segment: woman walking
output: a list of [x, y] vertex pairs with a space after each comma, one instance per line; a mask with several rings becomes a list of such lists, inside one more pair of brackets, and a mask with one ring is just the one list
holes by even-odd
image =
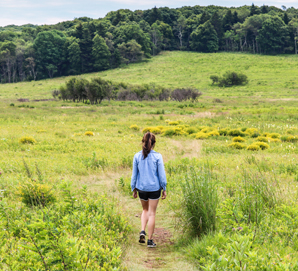
[[147, 132], [143, 137], [142, 142], [142, 151], [135, 154], [133, 161], [133, 169], [131, 181], [131, 186], [134, 198], [137, 198], [137, 191], [139, 195], [143, 210], [141, 218], [141, 230], [139, 240], [140, 243], [145, 243], [145, 237], [146, 235], [145, 230], [148, 223], [148, 234], [147, 247], [156, 247], [156, 245], [153, 241], [153, 236], [155, 225], [155, 218], [157, 206], [161, 195], [161, 189], [162, 191], [162, 199], [166, 199], [166, 186], [167, 184], [162, 155], [154, 151], [156, 141], [154, 133]]

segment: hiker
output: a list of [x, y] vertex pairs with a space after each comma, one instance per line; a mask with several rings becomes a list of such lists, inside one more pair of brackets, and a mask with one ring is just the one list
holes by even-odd
[[153, 133], [148, 132], [143, 136], [142, 143], [142, 151], [135, 154], [133, 161], [133, 169], [131, 181], [131, 186], [133, 193], [133, 197], [137, 199], [137, 191], [141, 202], [143, 210], [141, 217], [141, 230], [139, 238], [139, 243], [145, 243], [145, 229], [148, 223], [148, 234], [147, 247], [156, 247], [152, 237], [154, 232], [156, 211], [159, 200], [161, 196], [161, 189], [162, 191], [162, 199], [166, 199], [166, 186], [167, 184], [162, 155], [154, 151], [153, 148], [155, 147], [156, 139]]

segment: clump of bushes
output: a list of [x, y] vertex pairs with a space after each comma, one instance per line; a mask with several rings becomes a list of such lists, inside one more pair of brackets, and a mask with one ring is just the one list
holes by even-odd
[[195, 138], [198, 139], [207, 139], [209, 137], [208, 134], [200, 132], [196, 134]]
[[267, 143], [261, 142], [255, 142], [254, 144], [258, 145], [262, 150], [269, 149], [269, 145]]
[[94, 136], [94, 133], [91, 131], [87, 131], [83, 134], [86, 136]]
[[209, 136], [220, 136], [219, 132], [215, 130], [212, 131], [206, 134]]
[[40, 205], [44, 207], [56, 201], [56, 198], [51, 187], [45, 184], [38, 183], [35, 181], [29, 180], [19, 185], [17, 193], [23, 203], [28, 206], [38, 206]]
[[252, 144], [247, 147], [247, 150], [256, 151], [260, 150], [260, 146], [255, 143]]
[[222, 77], [215, 75], [211, 75], [210, 78], [212, 81], [212, 85], [217, 85], [221, 87], [227, 87], [240, 85], [244, 85], [248, 83], [248, 79], [247, 76], [241, 73], [234, 72], [230, 71], [227, 71]]
[[293, 143], [298, 141], [298, 137], [296, 137], [292, 135], [285, 135], [281, 136], [281, 141], [286, 142], [291, 142]]
[[23, 136], [25, 137], [21, 137], [19, 140], [20, 143], [23, 144], [35, 144], [36, 142], [36, 141], [33, 137], [27, 136]]
[[222, 129], [218, 129], [220, 130], [218, 131], [220, 135], [227, 136], [229, 131], [229, 128], [220, 128]]
[[239, 136], [237, 137], [235, 137], [231, 140], [234, 142], [241, 142], [239, 143], [244, 142], [245, 142], [245, 139]]
[[139, 130], [139, 127], [136, 125], [132, 125], [131, 124], [130, 129], [137, 131]]
[[234, 142], [230, 144], [229, 143], [228, 147], [238, 149], [245, 149], [246, 148], [245, 144], [243, 144], [239, 142]]
[[178, 125], [179, 125], [179, 122], [177, 121], [169, 121], [168, 124], [171, 125], [175, 125], [173, 126]]
[[230, 130], [229, 130], [227, 134], [230, 136], [234, 136], [235, 137], [239, 136], [241, 137], [245, 137], [245, 133], [238, 129], [232, 129]]
[[256, 141], [260, 142], [264, 142], [267, 143], [268, 142], [268, 138], [263, 136], [258, 136], [256, 139]]

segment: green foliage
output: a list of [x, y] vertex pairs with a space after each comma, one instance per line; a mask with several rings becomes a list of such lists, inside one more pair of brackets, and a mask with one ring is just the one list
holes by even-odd
[[240, 129], [232, 129], [228, 131], [227, 134], [227, 135], [236, 137], [240, 136], [238, 137], [243, 137], [245, 136], [245, 132], [244, 134]]
[[237, 142], [234, 142], [228, 145], [228, 147], [238, 149], [245, 149], [246, 147], [246, 145], [236, 141]]
[[239, 143], [244, 142], [245, 142], [245, 139], [239, 136], [237, 137], [235, 137], [231, 140], [234, 142], [241, 142]]
[[247, 147], [247, 150], [253, 151], [257, 151], [260, 150], [260, 146], [255, 143], [252, 144]]
[[190, 46], [192, 50], [202, 52], [214, 52], [218, 51], [218, 37], [216, 32], [213, 26], [210, 22], [211, 21], [208, 21], [203, 24], [199, 25], [197, 29], [191, 33], [190, 38], [191, 36]]
[[256, 141], [261, 142], [269, 143], [268, 142], [268, 138], [262, 136], [258, 136], [256, 139]]
[[261, 142], [255, 142], [254, 144], [259, 146], [262, 150], [269, 149], [269, 145], [267, 143]]
[[17, 192], [17, 194], [21, 199], [21, 200], [25, 205], [30, 206], [40, 206], [44, 207], [55, 202], [56, 198], [53, 191], [53, 188], [46, 184], [39, 183], [35, 181], [29, 180], [28, 180], [18, 185]]
[[229, 87], [233, 86], [244, 85], [248, 83], [248, 81], [247, 76], [243, 74], [238, 72], [238, 73], [230, 71], [228, 71], [221, 77], [213, 75], [209, 77], [212, 81], [212, 84], [216, 84], [221, 87]]
[[136, 125], [131, 125], [129, 128], [136, 131], [139, 131], [140, 128]]
[[216, 210], [218, 202], [217, 187], [211, 170], [207, 165], [203, 168], [198, 169], [190, 168], [185, 174], [184, 180], [181, 183], [181, 187], [183, 195], [181, 202], [182, 212], [184, 224], [184, 229], [187, 229], [195, 235], [200, 236], [208, 233], [215, 230], [216, 226]]
[[108, 46], [106, 44], [105, 40], [97, 34], [93, 39], [92, 56], [93, 56], [94, 66], [95, 70], [98, 71], [105, 70], [109, 68], [109, 60], [111, 56]]
[[28, 136], [23, 136], [25, 137], [21, 137], [19, 140], [19, 143], [24, 144], [35, 144], [36, 142], [36, 140], [32, 137]]

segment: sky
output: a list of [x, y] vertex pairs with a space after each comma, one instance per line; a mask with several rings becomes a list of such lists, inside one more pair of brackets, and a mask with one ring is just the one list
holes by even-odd
[[213, 1], [207, 0], [0, 0], [0, 26], [4, 26], [12, 24], [19, 25], [27, 24], [28, 23], [41, 25], [44, 24], [55, 24], [62, 21], [71, 20], [77, 17], [103, 18], [109, 11], [114, 11], [119, 9], [142, 10], [154, 7], [162, 7], [166, 6], [172, 8], [187, 6], [202, 5], [200, 6], [213, 5], [232, 7], [231, 6], [237, 7], [244, 5], [251, 5], [253, 3], [259, 6], [265, 5], [274, 6], [281, 8], [281, 6], [292, 7], [298, 8], [298, 0], [271, 0], [267, 1], [235, 0], [228, 0], [224, 1], [214, 0]]

